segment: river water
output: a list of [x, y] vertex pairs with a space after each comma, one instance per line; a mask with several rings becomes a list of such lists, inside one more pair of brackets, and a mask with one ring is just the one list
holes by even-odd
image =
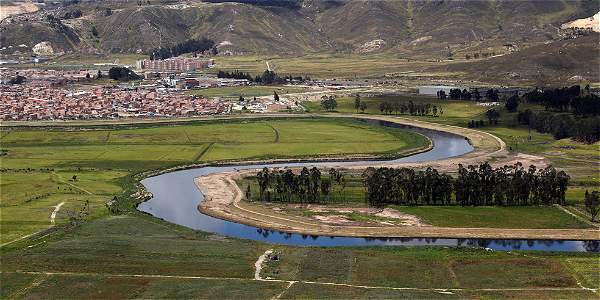
[[[138, 209], [163, 220], [197, 230], [233, 237], [249, 239], [269, 243], [305, 246], [369, 246], [380, 245], [393, 246], [400, 245], [415, 246], [422, 245], [482, 247], [498, 250], [539, 250], [543, 251], [598, 252], [600, 248], [600, 241], [579, 241], [490, 239], [421, 238], [374, 238], [317, 236], [296, 234], [267, 230], [215, 218], [201, 213], [196, 207], [204, 198], [194, 182], [195, 177], [220, 172], [267, 167], [340, 167], [358, 165], [382, 164], [382, 161], [347, 161], [345, 162], [306, 162], [206, 167], [177, 171], [143, 179], [142, 184], [154, 195], [151, 199], [138, 205]], [[384, 126], [401, 127], [425, 135], [433, 141], [433, 148], [429, 151], [389, 161], [387, 163], [418, 162], [442, 159], [461, 155], [473, 151], [472, 145], [462, 136], [426, 129], [410, 127], [383, 121], [368, 121]]]

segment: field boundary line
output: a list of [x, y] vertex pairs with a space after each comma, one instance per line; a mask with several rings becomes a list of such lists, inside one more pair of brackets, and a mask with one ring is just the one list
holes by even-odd
[[63, 179], [59, 174], [53, 171], [53, 174], [57, 175], [57, 178], [58, 176], [60, 182], [67, 184], [88, 194], [91, 195], [95, 195], [95, 194], [87, 190], [69, 182], [68, 181]]
[[[53, 207], [55, 208], [53, 211], [50, 216], [50, 223], [51, 223], [47, 228], [25, 235], [17, 238], [11, 241], [1, 244], [0, 243], [0, 248], [8, 245], [18, 241], [24, 240], [31, 237], [42, 233], [46, 231], [47, 231], [55, 226], [55, 221], [56, 215], [60, 209], [65, 203], [66, 202], [62, 202], [57, 205]], [[46, 235], [43, 235], [39, 237], [42, 238], [48, 235], [47, 233]]]
[[274, 143], [279, 143], [280, 136], [278, 130], [273, 126], [269, 123], [267, 122], [265, 122], [266, 125], [272, 129], [275, 134], [275, 138]]
[[200, 158], [210, 150], [215, 143], [216, 142], [210, 142], [208, 146], [203, 149], [194, 159], [193, 162], [197, 162]]
[[189, 144], [193, 144], [186, 130], [183, 130], [185, 135], [187, 139]]
[[600, 227], [600, 224], [595, 224], [592, 222], [579, 215], [572, 212], [563, 206], [558, 204], [553, 204], [557, 207], [564, 212], [581, 221], [587, 224], [597, 228]]
[[588, 291], [598, 291], [598, 289], [585, 288], [581, 286], [573, 287], [523, 287], [501, 288], [429, 288], [407, 287], [378, 286], [364, 285], [359, 285], [344, 283], [324, 282], [300, 280], [266, 279], [256, 280], [252, 278], [232, 277], [199, 276], [173, 275], [147, 274], [118, 274], [102, 273], [80, 272], [70, 272], [14, 271], [1, 271], [0, 273], [25, 274], [35, 275], [76, 276], [99, 276], [121, 278], [153, 278], [176, 279], [195, 279], [218, 280], [247, 281], [290, 283], [296, 283], [320, 285], [331, 286], [340, 286], [357, 288], [372, 289], [405, 290], [403, 291], [430, 291], [434, 292], [457, 291], [579, 291], [583, 290]]
[[33, 288], [38, 286], [48, 279], [49, 277], [50, 276], [44, 274], [40, 274], [39, 277], [34, 278], [30, 284], [10, 295], [9, 299], [18, 299], [26, 295], [27, 291], [28, 291]]
[[39, 234], [43, 232], [48, 229], [44, 229], [28, 234], [24, 236], [22, 236], [14, 240], [1, 244], [0, 247], [4, 247], [5, 246], [21, 240], [23, 240], [33, 236], [37, 234]]
[[296, 282], [297, 281], [290, 281], [288, 284], [281, 293], [278, 294], [271, 298], [271, 300], [277, 300], [281, 298]]

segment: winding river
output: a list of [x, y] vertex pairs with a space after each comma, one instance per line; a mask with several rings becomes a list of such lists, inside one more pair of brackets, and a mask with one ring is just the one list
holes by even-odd
[[[176, 171], [144, 179], [141, 183], [154, 195], [151, 199], [138, 205], [138, 209], [166, 221], [194, 229], [233, 237], [249, 239], [269, 243], [306, 246], [334, 246], [423, 245], [483, 247], [495, 250], [530, 250], [580, 252], [599, 252], [600, 241], [550, 240], [473, 239], [437, 238], [373, 238], [316, 236], [296, 234], [267, 230], [211, 217], [201, 213], [197, 208], [199, 202], [203, 200], [203, 195], [194, 183], [194, 178], [204, 175], [228, 171], [269, 167], [295, 167], [310, 166], [325, 167], [380, 164], [383, 161], [346, 161], [342, 162], [305, 162], [206, 167]], [[443, 159], [458, 156], [473, 151], [473, 147], [464, 137], [450, 133], [402, 125], [384, 121], [372, 121], [382, 126], [401, 127], [427, 136], [433, 143], [433, 148], [425, 152], [393, 160], [386, 161], [392, 163], [420, 162]]]

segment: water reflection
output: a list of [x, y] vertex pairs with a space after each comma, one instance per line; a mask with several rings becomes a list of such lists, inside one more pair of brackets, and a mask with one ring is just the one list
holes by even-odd
[[[497, 250], [531, 250], [554, 251], [583, 251], [598, 252], [600, 247], [599, 241], [584, 242], [580, 241], [514, 240], [423, 238], [372, 238], [338, 237], [294, 234], [263, 229], [218, 219], [202, 214], [197, 210], [197, 206], [203, 198], [202, 193], [198, 190], [193, 181], [195, 177], [219, 172], [270, 167], [291, 167], [306, 166], [329, 167], [336, 166], [341, 167], [355, 165], [377, 165], [382, 161], [353, 161], [351, 162], [305, 162], [253, 165], [213, 167], [208, 167], [178, 171], [145, 179], [141, 182], [155, 197], [137, 206], [139, 210], [172, 223], [207, 232], [217, 233], [227, 236], [250, 239], [268, 243], [313, 246], [358, 246], [385, 245], [389, 246], [400, 245], [416, 246], [423, 245], [435, 245], [455, 247], [482, 247]], [[389, 161], [385, 163], [419, 162], [448, 158], [470, 152], [473, 148], [464, 137], [448, 133], [418, 128], [382, 121], [370, 121], [384, 126], [403, 127], [427, 136], [433, 141], [434, 147], [429, 151], [414, 155]]]

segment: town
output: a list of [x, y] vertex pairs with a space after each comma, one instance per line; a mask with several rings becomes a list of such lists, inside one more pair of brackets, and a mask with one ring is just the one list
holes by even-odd
[[0, 120], [58, 120], [81, 119], [104, 119], [124, 117], [185, 117], [212, 114], [221, 114], [230, 112], [231, 105], [223, 101], [213, 100], [160, 89], [127, 89], [116, 87], [98, 87], [88, 90], [69, 91], [63, 88], [44, 88], [38, 86], [2, 85], [0, 89]]

